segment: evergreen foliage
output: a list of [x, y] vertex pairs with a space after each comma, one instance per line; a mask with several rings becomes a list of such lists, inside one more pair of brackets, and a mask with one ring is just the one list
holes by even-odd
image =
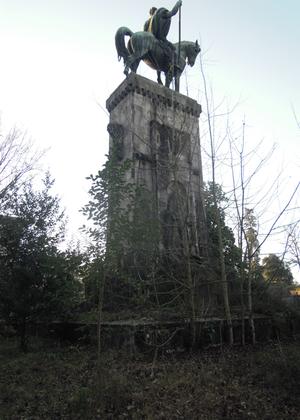
[[[241, 258], [241, 251], [235, 244], [235, 238], [232, 229], [226, 224], [225, 213], [225, 209], [228, 203], [228, 200], [220, 185], [214, 185], [221, 225], [223, 240], [223, 250], [225, 259], [226, 271], [229, 282], [236, 282], [238, 278]], [[212, 182], [208, 182], [205, 186], [204, 194], [207, 226], [208, 232], [208, 248], [211, 264], [213, 265], [216, 277], [220, 278], [220, 271], [219, 260], [217, 224], [212, 190], [213, 188]]]
[[289, 287], [293, 285], [293, 276], [289, 267], [284, 261], [274, 254], [270, 254], [270, 255], [264, 258], [262, 262], [263, 264], [262, 269], [262, 273], [264, 278], [267, 283], [272, 284], [281, 284]]
[[90, 199], [82, 211], [91, 223], [83, 227], [93, 241], [89, 251], [91, 258], [87, 264], [84, 279], [87, 298], [90, 304], [98, 302], [98, 296], [91, 297], [93, 293], [98, 293], [100, 280], [99, 263], [101, 266], [101, 273], [105, 272], [106, 284], [104, 295], [104, 308], [109, 309], [130, 307], [135, 306], [144, 301], [147, 278], [156, 255], [159, 235], [158, 222], [154, 216], [153, 207], [153, 201], [149, 193], [143, 185], [136, 185], [127, 177], [134, 162], [129, 160], [119, 163], [117, 151], [112, 149], [103, 168], [96, 174], [88, 177], [92, 184], [89, 191]]
[[6, 204], [6, 215], [2, 215], [0, 221], [0, 314], [9, 322], [17, 326], [20, 334], [22, 347], [26, 349], [26, 329], [29, 322], [48, 321], [58, 318], [69, 316], [80, 299], [80, 284], [78, 278], [78, 272], [81, 261], [80, 255], [73, 251], [60, 251], [59, 246], [64, 237], [65, 223], [64, 213], [60, 208], [60, 199], [51, 193], [54, 182], [47, 173], [40, 191], [34, 189], [31, 182], [26, 183], [21, 191], [11, 195], [10, 199]]

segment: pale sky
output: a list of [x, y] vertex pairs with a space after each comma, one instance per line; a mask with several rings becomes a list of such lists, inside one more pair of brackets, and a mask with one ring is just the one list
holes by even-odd
[[[29, 134], [40, 148], [50, 148], [45, 159], [45, 164], [56, 179], [57, 189], [62, 198], [70, 219], [70, 229], [75, 232], [83, 220], [78, 215], [78, 209], [86, 203], [89, 184], [84, 178], [99, 169], [108, 150], [108, 135], [106, 130], [108, 115], [105, 110], [105, 101], [124, 79], [122, 62], [118, 62], [114, 44], [114, 35], [119, 26], [127, 26], [133, 31], [141, 30], [152, 6], [172, 8], [175, 2], [146, 0], [137, 2], [126, 0], [47, 0], [0, 0], [0, 109], [3, 125], [8, 128], [15, 124]], [[206, 75], [213, 88], [215, 98], [225, 98], [228, 106], [239, 103], [238, 111], [231, 116], [235, 123], [240, 124], [244, 114], [249, 128], [249, 140], [255, 144], [264, 137], [267, 147], [276, 141], [278, 145], [276, 159], [279, 166], [285, 168], [286, 189], [296, 184], [299, 179], [300, 154], [299, 149], [300, 132], [293, 116], [293, 107], [300, 120], [300, 24], [300, 0], [231, 0], [199, 1], [183, 0], [182, 13], [182, 40], [198, 40], [203, 51]], [[187, 68], [186, 77], [189, 95], [200, 102], [204, 101], [199, 61], [193, 69]], [[178, 15], [173, 18], [169, 41], [178, 42]], [[155, 80], [156, 73], [141, 63], [138, 73]], [[272, 244], [266, 252], [277, 251]], [[183, 83], [182, 94], [187, 91]], [[203, 156], [205, 168], [208, 164]]]

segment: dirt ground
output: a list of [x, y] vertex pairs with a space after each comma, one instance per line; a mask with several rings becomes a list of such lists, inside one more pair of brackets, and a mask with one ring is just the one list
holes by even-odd
[[271, 420], [300, 419], [300, 343], [275, 343], [264, 346], [218, 350], [214, 349], [193, 353], [169, 353], [160, 355], [153, 361], [153, 352], [131, 356], [120, 352], [103, 352], [100, 368], [97, 364], [96, 349], [92, 347], [68, 345], [62, 346], [50, 341], [37, 341], [32, 343], [30, 351], [26, 354], [20, 353], [13, 339], [1, 339], [0, 346], [0, 420], [71, 419], [167, 419], [201, 419], [205, 420], [222, 419], [240, 420], [247, 419]]

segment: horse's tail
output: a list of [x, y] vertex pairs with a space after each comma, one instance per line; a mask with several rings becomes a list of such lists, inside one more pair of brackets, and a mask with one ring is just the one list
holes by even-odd
[[117, 31], [115, 37], [115, 43], [118, 55], [118, 60], [120, 61], [122, 57], [125, 61], [129, 55], [129, 52], [125, 45], [125, 36], [130, 36], [130, 38], [133, 34], [133, 33], [129, 28], [125, 27], [120, 27]]

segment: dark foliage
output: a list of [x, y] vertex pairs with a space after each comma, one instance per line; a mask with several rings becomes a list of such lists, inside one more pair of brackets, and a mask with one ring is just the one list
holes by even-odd
[[58, 247], [63, 238], [65, 221], [63, 212], [61, 212], [59, 199], [50, 192], [53, 182], [48, 174], [44, 181], [44, 188], [40, 191], [35, 191], [30, 182], [25, 185], [22, 192], [11, 196], [9, 202], [6, 206], [6, 216], [2, 216], [0, 220], [0, 257], [1, 261], [0, 270], [0, 314], [8, 322], [17, 326], [21, 339], [21, 346], [26, 350], [26, 329], [28, 322], [52, 320], [56, 317], [64, 317], [68, 316], [80, 298], [80, 287], [77, 276], [81, 258], [76, 252], [60, 251]]

